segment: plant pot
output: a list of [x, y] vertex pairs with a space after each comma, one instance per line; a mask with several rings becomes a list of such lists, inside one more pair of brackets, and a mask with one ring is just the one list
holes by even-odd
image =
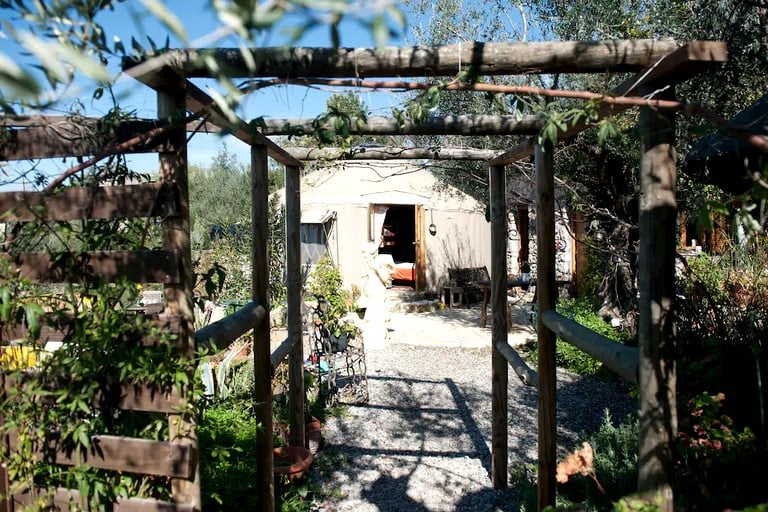
[[297, 480], [301, 478], [309, 468], [314, 458], [312, 453], [308, 449], [301, 447], [288, 446], [284, 447], [274, 448], [273, 452], [274, 460], [274, 471], [275, 475], [284, 475], [288, 477], [289, 481]]
[[322, 425], [319, 419], [312, 417], [305, 425], [305, 440], [306, 448], [311, 452], [313, 456], [319, 451], [322, 443]]

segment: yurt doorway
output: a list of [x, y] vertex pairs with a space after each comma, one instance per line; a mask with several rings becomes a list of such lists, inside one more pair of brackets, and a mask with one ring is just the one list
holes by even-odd
[[390, 255], [395, 267], [393, 275], [393, 285], [408, 286], [418, 289], [422, 288], [419, 276], [424, 274], [416, 269], [423, 268], [423, 253], [420, 249], [423, 236], [419, 233], [418, 226], [423, 224], [423, 218], [418, 222], [418, 215], [423, 216], [423, 208], [413, 205], [375, 205], [373, 209], [378, 215], [384, 214], [381, 223], [380, 240], [378, 252], [382, 255]]

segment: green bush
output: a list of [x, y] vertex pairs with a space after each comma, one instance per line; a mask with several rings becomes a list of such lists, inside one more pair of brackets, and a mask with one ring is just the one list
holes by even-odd
[[255, 496], [255, 487], [257, 462], [255, 457], [257, 440], [261, 428], [254, 420], [248, 401], [242, 400], [228, 400], [203, 409], [199, 420], [198, 435], [200, 459], [203, 510], [235, 511], [240, 510], [258, 510], [258, 505]]
[[594, 452], [594, 475], [606, 492], [603, 493], [592, 478], [580, 475], [570, 477], [568, 483], [559, 486], [558, 490], [569, 502], [582, 504], [585, 510], [612, 510], [616, 501], [635, 492], [637, 481], [638, 444], [639, 428], [637, 417], [631, 416], [618, 424], [614, 423], [607, 409], [599, 430], [586, 438]]

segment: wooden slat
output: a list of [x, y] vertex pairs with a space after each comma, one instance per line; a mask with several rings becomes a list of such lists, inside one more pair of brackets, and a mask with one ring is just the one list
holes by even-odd
[[[147, 498], [119, 498], [112, 506], [112, 512], [195, 512], [193, 505], [178, 504]], [[71, 504], [86, 510], [87, 504], [82, 502], [80, 492], [74, 489], [58, 488], [51, 495], [46, 488], [36, 488], [34, 498], [43, 498], [57, 510], [70, 510]], [[14, 497], [16, 502], [20, 504], [31, 504], [32, 496], [27, 492]]]
[[180, 259], [178, 253], [173, 251], [92, 251], [81, 253], [25, 253], [9, 258], [12, 264], [20, 273], [20, 277], [43, 282], [97, 282], [101, 279], [107, 282], [113, 282], [121, 277], [137, 283], [157, 282], [167, 284], [181, 282]]
[[[175, 315], [154, 314], [146, 316], [153, 326], [162, 331], [168, 331], [172, 334], [178, 334], [180, 330], [179, 316]], [[44, 324], [41, 328], [39, 337], [35, 340], [29, 340], [42, 344], [50, 341], [55, 342], [64, 341], [67, 334], [67, 332], [61, 329]], [[24, 325], [4, 325], [0, 327], [0, 341], [9, 341], [26, 339], [28, 328]], [[145, 346], [151, 346], [159, 344], [161, 340], [161, 335], [154, 335], [149, 333], [141, 337], [141, 344]], [[173, 346], [177, 346], [178, 342], [178, 335], [168, 342]]]
[[123, 69], [139, 80], [150, 82], [160, 68], [169, 68], [184, 76], [212, 78], [209, 70], [203, 63], [203, 55], [212, 58], [233, 77], [247, 78], [258, 77], [333, 77], [454, 76], [461, 70], [471, 69], [479, 75], [498, 75], [633, 71], [647, 67], [663, 56], [674, 51], [678, 44], [672, 40], [647, 40], [615, 40], [576, 42], [570, 41], [506, 43], [482, 42], [467, 42], [442, 46], [364, 48], [310, 48], [288, 47], [251, 49], [248, 61], [243, 55], [244, 50], [237, 48], [221, 48], [209, 50], [170, 50], [157, 57], [127, 58], [123, 60]]
[[107, 219], [162, 216], [174, 215], [177, 210], [174, 186], [161, 183], [147, 183], [143, 184], [91, 188], [79, 187], [65, 189], [54, 195], [46, 194], [42, 192], [0, 192], [0, 222], [23, 222], [37, 220], [65, 221], [81, 219]]
[[[69, 453], [61, 447], [53, 445], [40, 450], [35, 455], [36, 460], [42, 460], [61, 465], [75, 465], [86, 464], [93, 468], [149, 475], [166, 476], [175, 478], [188, 479], [192, 477], [197, 460], [197, 451], [194, 445], [164, 441], [157, 441], [110, 435], [91, 436], [91, 446], [85, 451], [74, 451]], [[12, 438], [11, 445], [16, 444]]]
[[[605, 95], [610, 96], [628, 96], [637, 95], [642, 88], [647, 84], [662, 82], [666, 85], [672, 85], [685, 80], [696, 74], [718, 66], [727, 60], [727, 45], [721, 42], [711, 41], [693, 41], [662, 58], [647, 70], [639, 73], [621, 83]], [[490, 160], [489, 165], [501, 165], [510, 164], [533, 154], [535, 144], [529, 139]], [[597, 109], [599, 118], [603, 118], [609, 115], [616, 115], [632, 107], [625, 105], [603, 105]], [[576, 135], [591, 125], [584, 122], [579, 122], [558, 135], [558, 139], [562, 141]]]
[[[130, 410], [146, 412], [171, 413], [178, 412], [179, 408], [184, 405], [184, 401], [175, 387], [165, 391], [146, 385], [128, 382], [121, 384], [119, 401], [115, 406], [122, 410]], [[1, 390], [5, 391], [12, 389], [22, 389], [24, 385], [24, 378], [21, 382], [12, 375], [3, 375]], [[101, 393], [97, 391], [92, 402], [94, 407], [99, 407], [102, 399]], [[47, 390], [53, 391], [58, 385], [52, 384]]]
[[[145, 132], [157, 126], [156, 122], [125, 120], [116, 130], [115, 136], [107, 137], [97, 131], [98, 122], [94, 123], [86, 121], [80, 122], [76, 119], [71, 119], [66, 122], [57, 122], [52, 125], [15, 129], [3, 128], [0, 123], [0, 161], [7, 161], [31, 159], [69, 157], [95, 155], [107, 148], [130, 139], [137, 134]], [[153, 138], [143, 144], [138, 144], [130, 148], [126, 153], [147, 153], [172, 150], [163, 135]]]
[[184, 405], [184, 401], [175, 387], [167, 391], [160, 391], [144, 385], [140, 385], [125, 383], [121, 385], [121, 397], [118, 407], [123, 410], [130, 410], [147, 412], [170, 413], [178, 412], [180, 408]]

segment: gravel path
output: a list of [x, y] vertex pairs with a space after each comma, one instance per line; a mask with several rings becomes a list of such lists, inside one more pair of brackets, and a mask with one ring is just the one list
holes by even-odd
[[[490, 481], [491, 393], [490, 330], [475, 326], [480, 311], [464, 310], [433, 313], [394, 314], [390, 323], [390, 335], [385, 348], [366, 351], [370, 397], [369, 404], [348, 407], [348, 415], [329, 419], [325, 426], [326, 448], [317, 456], [334, 460], [333, 470], [324, 474], [323, 485], [340, 498], [323, 506], [322, 510], [341, 512], [406, 511], [519, 511], [519, 493], [514, 489], [495, 491]], [[618, 387], [595, 379], [578, 377], [558, 371], [558, 446], [562, 454], [575, 446], [579, 432], [594, 430], [599, 424], [607, 407], [616, 418], [632, 411], [635, 405]], [[509, 463], [537, 463], [536, 421], [536, 390], [523, 385], [510, 369], [509, 386]], [[485, 340], [485, 348], [473, 347], [478, 337]]]

